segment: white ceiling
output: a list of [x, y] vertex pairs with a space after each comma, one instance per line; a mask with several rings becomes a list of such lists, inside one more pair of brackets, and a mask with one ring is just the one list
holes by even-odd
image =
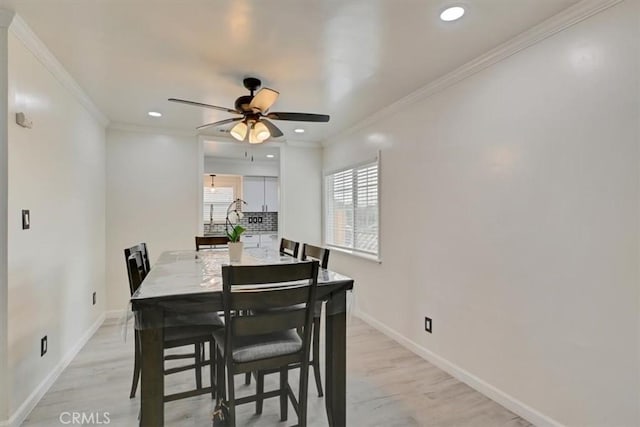
[[[262, 79], [264, 85], [278, 90], [281, 96], [271, 110], [331, 114], [331, 122], [310, 124], [276, 121], [288, 140], [319, 141], [346, 128], [577, 2], [568, 0], [306, 0], [0, 0], [0, 7], [16, 11], [46, 45], [112, 122], [190, 130], [201, 124], [232, 117], [227, 113], [167, 102], [168, 97], [182, 98], [232, 108], [236, 98], [247, 93], [242, 84], [243, 77], [254, 76]], [[446, 5], [466, 3], [467, 13], [460, 21], [444, 23], [437, 16]], [[148, 117], [150, 109], [164, 114], [159, 120]], [[296, 126], [307, 130], [302, 136], [292, 132]]]

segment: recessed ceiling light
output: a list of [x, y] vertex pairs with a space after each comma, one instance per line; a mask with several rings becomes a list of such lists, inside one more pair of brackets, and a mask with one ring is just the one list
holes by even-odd
[[273, 154], [267, 154], [266, 157], [269, 158], [273, 158], [276, 156]]
[[460, 18], [464, 15], [465, 11], [464, 7], [459, 6], [456, 6], [445, 9], [440, 15], [440, 19], [448, 22], [450, 21], [454, 21]]
[[148, 115], [152, 117], [161, 117], [162, 115], [161, 113], [153, 111], [149, 111], [151, 112], [148, 112]]
[[301, 128], [298, 128], [294, 129], [294, 132], [297, 133], [304, 133], [305, 131], [305, 130]]

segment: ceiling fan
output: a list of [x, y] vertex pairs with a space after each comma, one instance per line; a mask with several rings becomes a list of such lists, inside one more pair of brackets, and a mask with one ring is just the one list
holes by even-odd
[[169, 101], [218, 110], [234, 114], [238, 114], [242, 117], [236, 117], [202, 125], [196, 128], [200, 130], [206, 128], [237, 122], [230, 132], [233, 137], [240, 141], [248, 140], [252, 145], [264, 142], [271, 137], [278, 137], [283, 135], [282, 131], [268, 119], [278, 120], [314, 122], [329, 122], [330, 115], [289, 112], [269, 112], [269, 108], [273, 105], [279, 96], [279, 92], [269, 88], [263, 88], [253, 94], [261, 85], [261, 81], [253, 77], [248, 77], [243, 80], [244, 87], [250, 91], [250, 95], [241, 96], [235, 100], [235, 109], [221, 107], [182, 99], [168, 98]]

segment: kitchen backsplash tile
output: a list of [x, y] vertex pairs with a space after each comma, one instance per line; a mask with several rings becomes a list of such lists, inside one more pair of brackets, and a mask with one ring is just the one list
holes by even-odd
[[[277, 231], [278, 229], [278, 212], [244, 212], [244, 217], [239, 223], [248, 230], [246, 232]], [[213, 224], [212, 226], [208, 223], [204, 223], [204, 234], [224, 234], [226, 229], [225, 224]]]

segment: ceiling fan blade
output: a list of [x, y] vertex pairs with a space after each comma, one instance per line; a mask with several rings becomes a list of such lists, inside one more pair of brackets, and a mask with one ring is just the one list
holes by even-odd
[[271, 137], [279, 137], [283, 135], [282, 131], [270, 121], [262, 118], [261, 122], [265, 124], [265, 125], [269, 131]]
[[261, 88], [253, 98], [250, 104], [250, 108], [255, 112], [266, 112], [273, 104], [277, 99], [280, 93], [276, 91], [269, 88]]
[[232, 118], [214, 122], [202, 125], [195, 129], [199, 130], [210, 127], [223, 125], [226, 124], [242, 120], [243, 118], [244, 117], [240, 117], [236, 118]]
[[310, 122], [329, 122], [330, 116], [328, 115], [317, 114], [303, 113], [279, 112], [272, 112], [266, 115], [267, 118], [277, 120], [299, 121]]
[[208, 108], [226, 112], [237, 114], [241, 114], [241, 113], [234, 109], [230, 109], [225, 107], [221, 107], [208, 104], [201, 103], [192, 101], [173, 98], [169, 98], [168, 101], [186, 104], [189, 105]]

